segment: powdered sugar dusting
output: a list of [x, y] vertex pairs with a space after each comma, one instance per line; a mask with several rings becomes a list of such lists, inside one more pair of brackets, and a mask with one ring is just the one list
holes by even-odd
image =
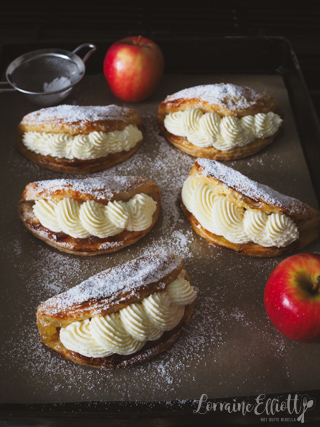
[[[155, 181], [160, 186], [162, 199], [160, 217], [152, 230], [137, 243], [118, 252], [94, 257], [81, 257], [59, 252], [31, 235], [18, 218], [17, 205], [21, 194], [27, 183], [42, 180], [57, 179], [57, 173], [42, 169], [18, 154], [10, 143], [3, 146], [3, 171], [14, 183], [3, 186], [3, 230], [0, 234], [0, 251], [5, 264], [2, 291], [2, 342], [0, 353], [2, 365], [2, 401], [11, 403], [100, 402], [117, 401], [126, 412], [126, 401], [145, 401], [148, 408], [152, 408], [155, 401], [178, 402], [184, 407], [184, 399], [194, 399], [194, 410], [200, 397], [204, 392], [211, 398], [218, 398], [275, 393], [281, 390], [309, 390], [316, 389], [320, 379], [317, 369], [310, 372], [310, 366], [318, 366], [318, 347], [291, 342], [278, 333], [268, 319], [263, 306], [263, 291], [267, 278], [283, 257], [271, 259], [257, 259], [241, 258], [215, 247], [196, 235], [181, 211], [178, 200], [181, 188], [195, 159], [175, 148], [160, 136], [155, 117], [159, 103], [166, 95], [165, 91], [169, 86], [172, 94], [177, 86], [192, 87], [201, 76], [190, 76], [188, 80], [166, 75], [163, 90], [154, 101], [134, 105], [146, 126], [146, 137], [141, 147], [128, 161], [92, 175], [95, 179], [112, 176], [145, 176]], [[155, 255], [164, 251], [170, 251], [185, 259], [185, 266], [198, 293], [194, 311], [190, 321], [173, 346], [148, 362], [115, 371], [106, 371], [78, 365], [67, 360], [41, 343], [36, 323], [36, 310], [40, 303], [79, 284], [99, 272], [125, 263], [140, 256]], [[293, 161], [297, 156], [298, 137], [286, 138], [286, 133], [294, 128], [290, 123], [290, 109], [284, 108], [288, 127], [278, 145], [250, 158], [230, 163], [234, 168], [254, 174], [258, 182], [276, 182], [277, 178], [284, 193], [287, 187], [294, 196], [308, 175], [300, 158], [298, 163]], [[76, 104], [90, 105], [93, 100], [100, 106], [110, 101], [103, 76], [87, 75], [81, 85], [75, 87], [69, 99]], [[26, 103], [11, 101], [19, 96], [12, 94], [8, 100], [14, 120], [3, 120], [2, 132], [6, 141], [11, 140], [16, 125], [29, 108]], [[250, 83], [255, 87], [271, 87], [275, 77], [267, 76], [255, 75], [250, 77]], [[313, 194], [308, 186], [305, 200], [312, 204]], [[319, 243], [308, 246], [308, 251], [319, 253]], [[302, 355], [309, 363], [299, 364]], [[4, 107], [3, 112], [5, 118], [10, 115]], [[279, 92], [276, 99], [284, 100]], [[72, 177], [58, 174], [67, 179]]]
[[98, 200], [103, 199], [111, 200], [115, 195], [121, 192], [130, 190], [140, 185], [143, 181], [143, 179], [137, 180], [137, 177], [129, 176], [109, 176], [105, 177], [101, 177], [85, 178], [80, 180], [76, 179], [59, 179], [38, 181], [34, 183], [36, 186], [36, 194], [42, 195], [40, 194], [44, 192], [51, 194], [58, 192], [67, 190], [71, 188], [73, 191], [80, 192], [86, 195], [90, 195]]
[[180, 258], [175, 258], [172, 254], [164, 252], [157, 256], [151, 255], [144, 256], [98, 273], [68, 291], [50, 299], [42, 307], [49, 307], [50, 313], [57, 313], [65, 310], [71, 307], [78, 306], [87, 301], [98, 301], [101, 299], [115, 300], [121, 294], [132, 294], [140, 287], [145, 286], [160, 281], [165, 276], [173, 272], [181, 263]]
[[108, 119], [113, 120], [125, 120], [129, 110], [127, 107], [120, 107], [116, 105], [96, 106], [87, 106], [69, 105], [65, 104], [52, 107], [44, 108], [30, 113], [23, 118], [22, 123], [25, 124], [42, 124], [51, 121], [62, 121], [65, 123], [73, 123], [93, 121], [99, 121]]
[[239, 172], [217, 161], [199, 158], [196, 161], [206, 175], [212, 176], [218, 179], [228, 186], [234, 189], [256, 201], [262, 201], [270, 205], [282, 207], [286, 209], [289, 214], [301, 213], [306, 211], [306, 207], [304, 203], [294, 198], [284, 195], [269, 187], [260, 183], [255, 182]]
[[72, 82], [71, 81], [68, 77], [62, 76], [60, 77], [58, 79], [58, 77], [49, 82], [45, 82], [43, 85], [43, 91], [46, 93], [55, 92], [61, 90], [62, 90], [70, 86], [71, 86]]
[[195, 98], [209, 103], [210, 104], [216, 104], [221, 105], [231, 110], [236, 110], [249, 108], [253, 106], [261, 96], [251, 88], [239, 86], [231, 84], [215, 84], [211, 85], [201, 85], [181, 90], [167, 97], [165, 103], [179, 99], [193, 99]]
[[[102, 173], [94, 174], [94, 176], [108, 176], [113, 173], [119, 176], [124, 173], [135, 175], [138, 169], [139, 174], [148, 177], [158, 184], [161, 194], [161, 209], [160, 216], [150, 236], [150, 233], [144, 238], [142, 247], [135, 247], [134, 252], [137, 256], [141, 256], [146, 253], [151, 254], [157, 254], [160, 248], [167, 251], [172, 252], [178, 256], [185, 258], [192, 256], [191, 246], [194, 239], [194, 235], [192, 228], [188, 227], [186, 222], [182, 214], [179, 202], [180, 191], [190, 169], [194, 163], [194, 159], [177, 150], [169, 144], [160, 134], [155, 118], [156, 112], [149, 111], [141, 115], [149, 139], [142, 146], [128, 162], [121, 164], [115, 166], [111, 169]], [[126, 251], [130, 253], [134, 250], [128, 246]]]

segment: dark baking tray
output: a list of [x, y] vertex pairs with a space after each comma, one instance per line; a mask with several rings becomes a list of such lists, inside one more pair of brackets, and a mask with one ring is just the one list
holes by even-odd
[[[282, 77], [288, 92], [293, 115], [318, 203], [320, 203], [320, 125], [309, 93], [296, 56], [288, 40], [277, 37], [254, 37], [192, 38], [184, 37], [171, 39], [163, 37], [156, 40], [163, 50], [166, 61], [165, 73], [212, 74], [276, 74]], [[198, 402], [192, 401], [148, 402], [105, 402], [100, 401], [58, 404], [0, 404], [0, 420], [6, 425], [63, 425], [67, 421], [69, 426], [92, 423], [96, 426], [103, 425], [129, 425], [133, 426], [152, 425], [208, 425], [212, 423], [223, 425], [251, 425], [261, 422], [261, 418], [252, 413], [248, 413], [244, 416], [238, 412], [231, 413], [215, 411], [210, 411], [205, 415], [194, 414]], [[0, 57], [1, 80], [4, 81], [5, 68], [15, 57], [27, 51], [44, 47], [54, 47], [73, 50], [77, 44], [89, 41], [96, 44], [97, 51], [88, 62], [86, 73], [91, 74], [102, 73], [102, 65], [105, 52], [113, 40], [70, 40], [66, 42], [5, 43], [1, 46]], [[307, 421], [320, 422], [320, 407], [312, 410], [312, 418]], [[254, 403], [256, 396], [243, 396], [243, 398], [237, 397], [236, 402]], [[266, 398], [281, 400], [286, 399], [288, 395], [268, 395]], [[315, 400], [320, 399], [320, 391], [312, 390], [311, 394]], [[223, 402], [232, 404], [236, 399], [224, 397]], [[297, 391], [297, 395], [301, 396], [309, 393]], [[211, 403], [219, 402], [219, 399], [212, 399]]]

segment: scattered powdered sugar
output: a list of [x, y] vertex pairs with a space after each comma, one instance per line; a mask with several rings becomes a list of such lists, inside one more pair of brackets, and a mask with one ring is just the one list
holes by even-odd
[[258, 201], [262, 201], [268, 204], [285, 208], [289, 214], [301, 213], [306, 211], [306, 205], [302, 202], [294, 198], [282, 194], [266, 185], [254, 181], [234, 169], [227, 166], [220, 162], [214, 160], [202, 159], [198, 158], [196, 161], [206, 175], [209, 175], [215, 177], [228, 186], [258, 202]]
[[[248, 393], [259, 392], [259, 382], [249, 385], [247, 381], [249, 368], [260, 371], [267, 384], [274, 373], [259, 368], [260, 364], [268, 363], [270, 352], [279, 364], [285, 358], [290, 347], [283, 337], [274, 334], [272, 326], [263, 327], [264, 317], [261, 302], [256, 302], [261, 314], [257, 316], [256, 309], [245, 303], [251, 290], [244, 286], [245, 274], [241, 268], [237, 280], [239, 288], [235, 290], [224, 284], [221, 278], [225, 275], [220, 271], [219, 266], [213, 269], [207, 280], [210, 285], [204, 283], [204, 274], [199, 265], [199, 292], [194, 312], [190, 322], [174, 345], [150, 361], [114, 372], [83, 367], [68, 361], [41, 343], [33, 316], [26, 316], [23, 310], [14, 322], [20, 325], [14, 337], [4, 329], [5, 350], [2, 359], [15, 369], [16, 375], [28, 376], [29, 383], [20, 382], [19, 390], [14, 390], [16, 398], [21, 400], [23, 395], [28, 396], [26, 401], [48, 401], [66, 401], [109, 400], [111, 396], [117, 400], [165, 400], [200, 398], [201, 394], [208, 392], [206, 376], [213, 375], [213, 383], [218, 395], [220, 390], [228, 390], [229, 396], [237, 393], [231, 384], [236, 383], [239, 389]], [[38, 300], [42, 298], [44, 294], [40, 287], [40, 296], [32, 287], [32, 281], [36, 282], [38, 273], [36, 272], [25, 291], [29, 293], [28, 311], [35, 312]], [[46, 285], [52, 294], [61, 287], [62, 278], [61, 274], [70, 262], [61, 254], [61, 269]], [[74, 258], [75, 270], [84, 265], [82, 260]], [[248, 340], [246, 331], [250, 331], [253, 341]], [[45, 284], [50, 275], [44, 277]], [[49, 255], [49, 260], [53, 261], [53, 256]], [[65, 278], [70, 282], [70, 276]], [[90, 266], [86, 260], [85, 265]], [[13, 382], [18, 380], [14, 377]]]
[[114, 174], [118, 176], [125, 174], [145, 176], [157, 183], [160, 189], [161, 195], [161, 209], [160, 216], [154, 230], [143, 238], [143, 245], [131, 249], [130, 247], [125, 250], [129, 252], [132, 250], [140, 257], [146, 253], [151, 254], [156, 254], [162, 249], [173, 253], [183, 258], [187, 258], [192, 255], [191, 246], [194, 238], [194, 234], [192, 230], [188, 225], [181, 211], [179, 200], [181, 188], [195, 160], [173, 147], [160, 135], [155, 118], [155, 113], [142, 114], [142, 119], [146, 129], [147, 136], [141, 148], [127, 162], [115, 166], [109, 170], [92, 175], [105, 177]]
[[174, 101], [178, 99], [198, 99], [209, 103], [210, 104], [216, 104], [224, 106], [231, 110], [236, 110], [249, 108], [253, 106], [261, 96], [251, 88], [239, 86], [231, 84], [222, 84], [201, 85], [184, 89], [168, 96], [165, 101], [166, 102]]
[[[281, 259], [257, 259], [241, 258], [213, 246], [197, 236], [182, 213], [179, 202], [181, 188], [195, 159], [175, 148], [161, 137], [156, 122], [156, 108], [138, 104], [146, 130], [146, 137], [141, 147], [130, 159], [105, 171], [92, 174], [93, 179], [109, 179], [113, 176], [145, 176], [156, 182], [160, 187], [162, 200], [159, 219], [151, 231], [135, 244], [117, 252], [96, 257], [80, 257], [59, 252], [34, 237], [23, 226], [17, 215], [17, 205], [21, 194], [6, 194], [13, 188], [5, 185], [4, 192], [7, 199], [4, 231], [0, 237], [0, 250], [7, 263], [3, 279], [7, 285], [2, 287], [2, 331], [1, 362], [5, 368], [2, 374], [3, 400], [12, 403], [31, 403], [100, 401], [147, 401], [180, 400], [183, 407], [184, 399], [199, 399], [204, 392], [210, 397], [240, 396], [279, 391], [283, 389], [312, 389], [316, 378], [297, 373], [297, 362], [304, 351], [310, 364], [300, 365], [298, 370], [316, 366], [317, 353], [287, 340], [278, 333], [267, 319], [263, 304], [263, 290], [268, 276]], [[185, 259], [185, 267], [198, 291], [194, 312], [189, 323], [183, 330], [179, 339], [168, 349], [153, 359], [142, 364], [115, 371], [98, 370], [72, 363], [41, 343], [36, 323], [36, 311], [39, 304], [80, 284], [101, 271], [122, 265], [141, 256], [153, 257], [165, 251], [171, 252]], [[16, 180], [16, 187], [21, 193], [28, 182], [56, 179], [57, 173], [41, 169], [12, 150], [8, 150], [7, 175]], [[92, 92], [99, 100], [100, 86], [93, 77], [83, 97]], [[267, 153], [261, 157], [265, 165], [269, 163]], [[254, 164], [254, 158], [247, 161]], [[313, 246], [310, 250], [319, 250]]]
[[116, 105], [98, 106], [83, 106], [62, 104], [64, 105], [61, 105], [45, 108], [32, 112], [25, 116], [22, 121], [23, 124], [39, 124], [46, 123], [49, 121], [62, 121], [65, 123], [73, 123], [93, 121], [99, 121], [108, 119], [115, 120], [125, 120], [129, 110], [127, 107], [120, 107]]

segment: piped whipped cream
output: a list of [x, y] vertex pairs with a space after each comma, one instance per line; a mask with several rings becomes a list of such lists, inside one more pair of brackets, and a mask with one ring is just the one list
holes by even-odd
[[137, 126], [130, 124], [123, 129], [125, 130], [109, 132], [97, 131], [86, 134], [71, 135], [67, 133], [28, 132], [24, 132], [22, 141], [26, 148], [38, 154], [46, 156], [47, 155], [59, 158], [88, 160], [107, 156], [107, 155], [129, 150], [136, 146], [137, 143], [142, 140], [143, 135]]
[[182, 200], [185, 206], [194, 216], [205, 229], [212, 233], [225, 238], [232, 243], [243, 244], [251, 242], [258, 244], [265, 247], [283, 247], [288, 245], [299, 238], [299, 232], [297, 226], [293, 220], [286, 215], [276, 212], [267, 214], [258, 209], [247, 208], [239, 206], [222, 194], [217, 194], [215, 188], [204, 182], [200, 181], [197, 177], [189, 176], [185, 182], [182, 189]]
[[103, 316], [93, 316], [92, 318], [73, 322], [65, 328], [60, 328], [60, 340], [67, 349], [88, 357], [106, 357], [113, 354], [128, 355], [135, 353], [141, 349], [147, 341], [154, 341], [160, 338], [165, 331], [171, 330], [179, 324], [185, 312], [185, 306], [193, 303], [196, 298], [197, 294], [192, 285], [184, 277], [183, 270], [176, 279], [168, 285], [164, 291], [154, 293], [145, 298], [140, 302], [131, 304], [117, 312]]
[[143, 231], [150, 227], [155, 210], [156, 211], [157, 203], [153, 198], [143, 193], [139, 193], [132, 197], [128, 202], [118, 201], [110, 201], [107, 205], [91, 200], [83, 202], [70, 198], [64, 198], [61, 200], [53, 198], [36, 200], [33, 206], [33, 210], [34, 214], [43, 226], [54, 232], [63, 232], [75, 238], [86, 238], [92, 236], [104, 238], [116, 235], [120, 233], [124, 230], [133, 231]]
[[248, 145], [249, 143], [258, 138], [266, 138], [275, 134], [281, 126], [282, 120], [280, 116], [272, 112], [264, 113], [259, 113], [255, 115], [248, 115], [241, 118], [230, 116], [220, 117], [216, 112], [204, 113], [199, 108], [190, 108], [186, 110], [169, 113], [164, 120], [164, 125], [168, 132], [174, 135], [186, 138], [191, 143], [199, 147], [213, 147], [219, 150], [224, 151], [230, 150], [236, 147]]

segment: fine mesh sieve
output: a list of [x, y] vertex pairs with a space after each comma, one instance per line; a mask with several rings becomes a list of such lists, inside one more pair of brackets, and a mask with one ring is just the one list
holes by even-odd
[[[16, 90], [23, 93], [30, 101], [36, 104], [44, 106], [48, 106], [57, 104], [67, 97], [71, 91], [74, 85], [78, 83], [83, 77], [85, 73], [85, 62], [96, 49], [95, 45], [87, 43], [79, 46], [72, 52], [60, 49], [42, 49], [29, 52], [15, 59], [8, 67], [6, 71], [7, 82]], [[78, 51], [85, 48], [90, 48], [82, 60], [77, 54]]]

